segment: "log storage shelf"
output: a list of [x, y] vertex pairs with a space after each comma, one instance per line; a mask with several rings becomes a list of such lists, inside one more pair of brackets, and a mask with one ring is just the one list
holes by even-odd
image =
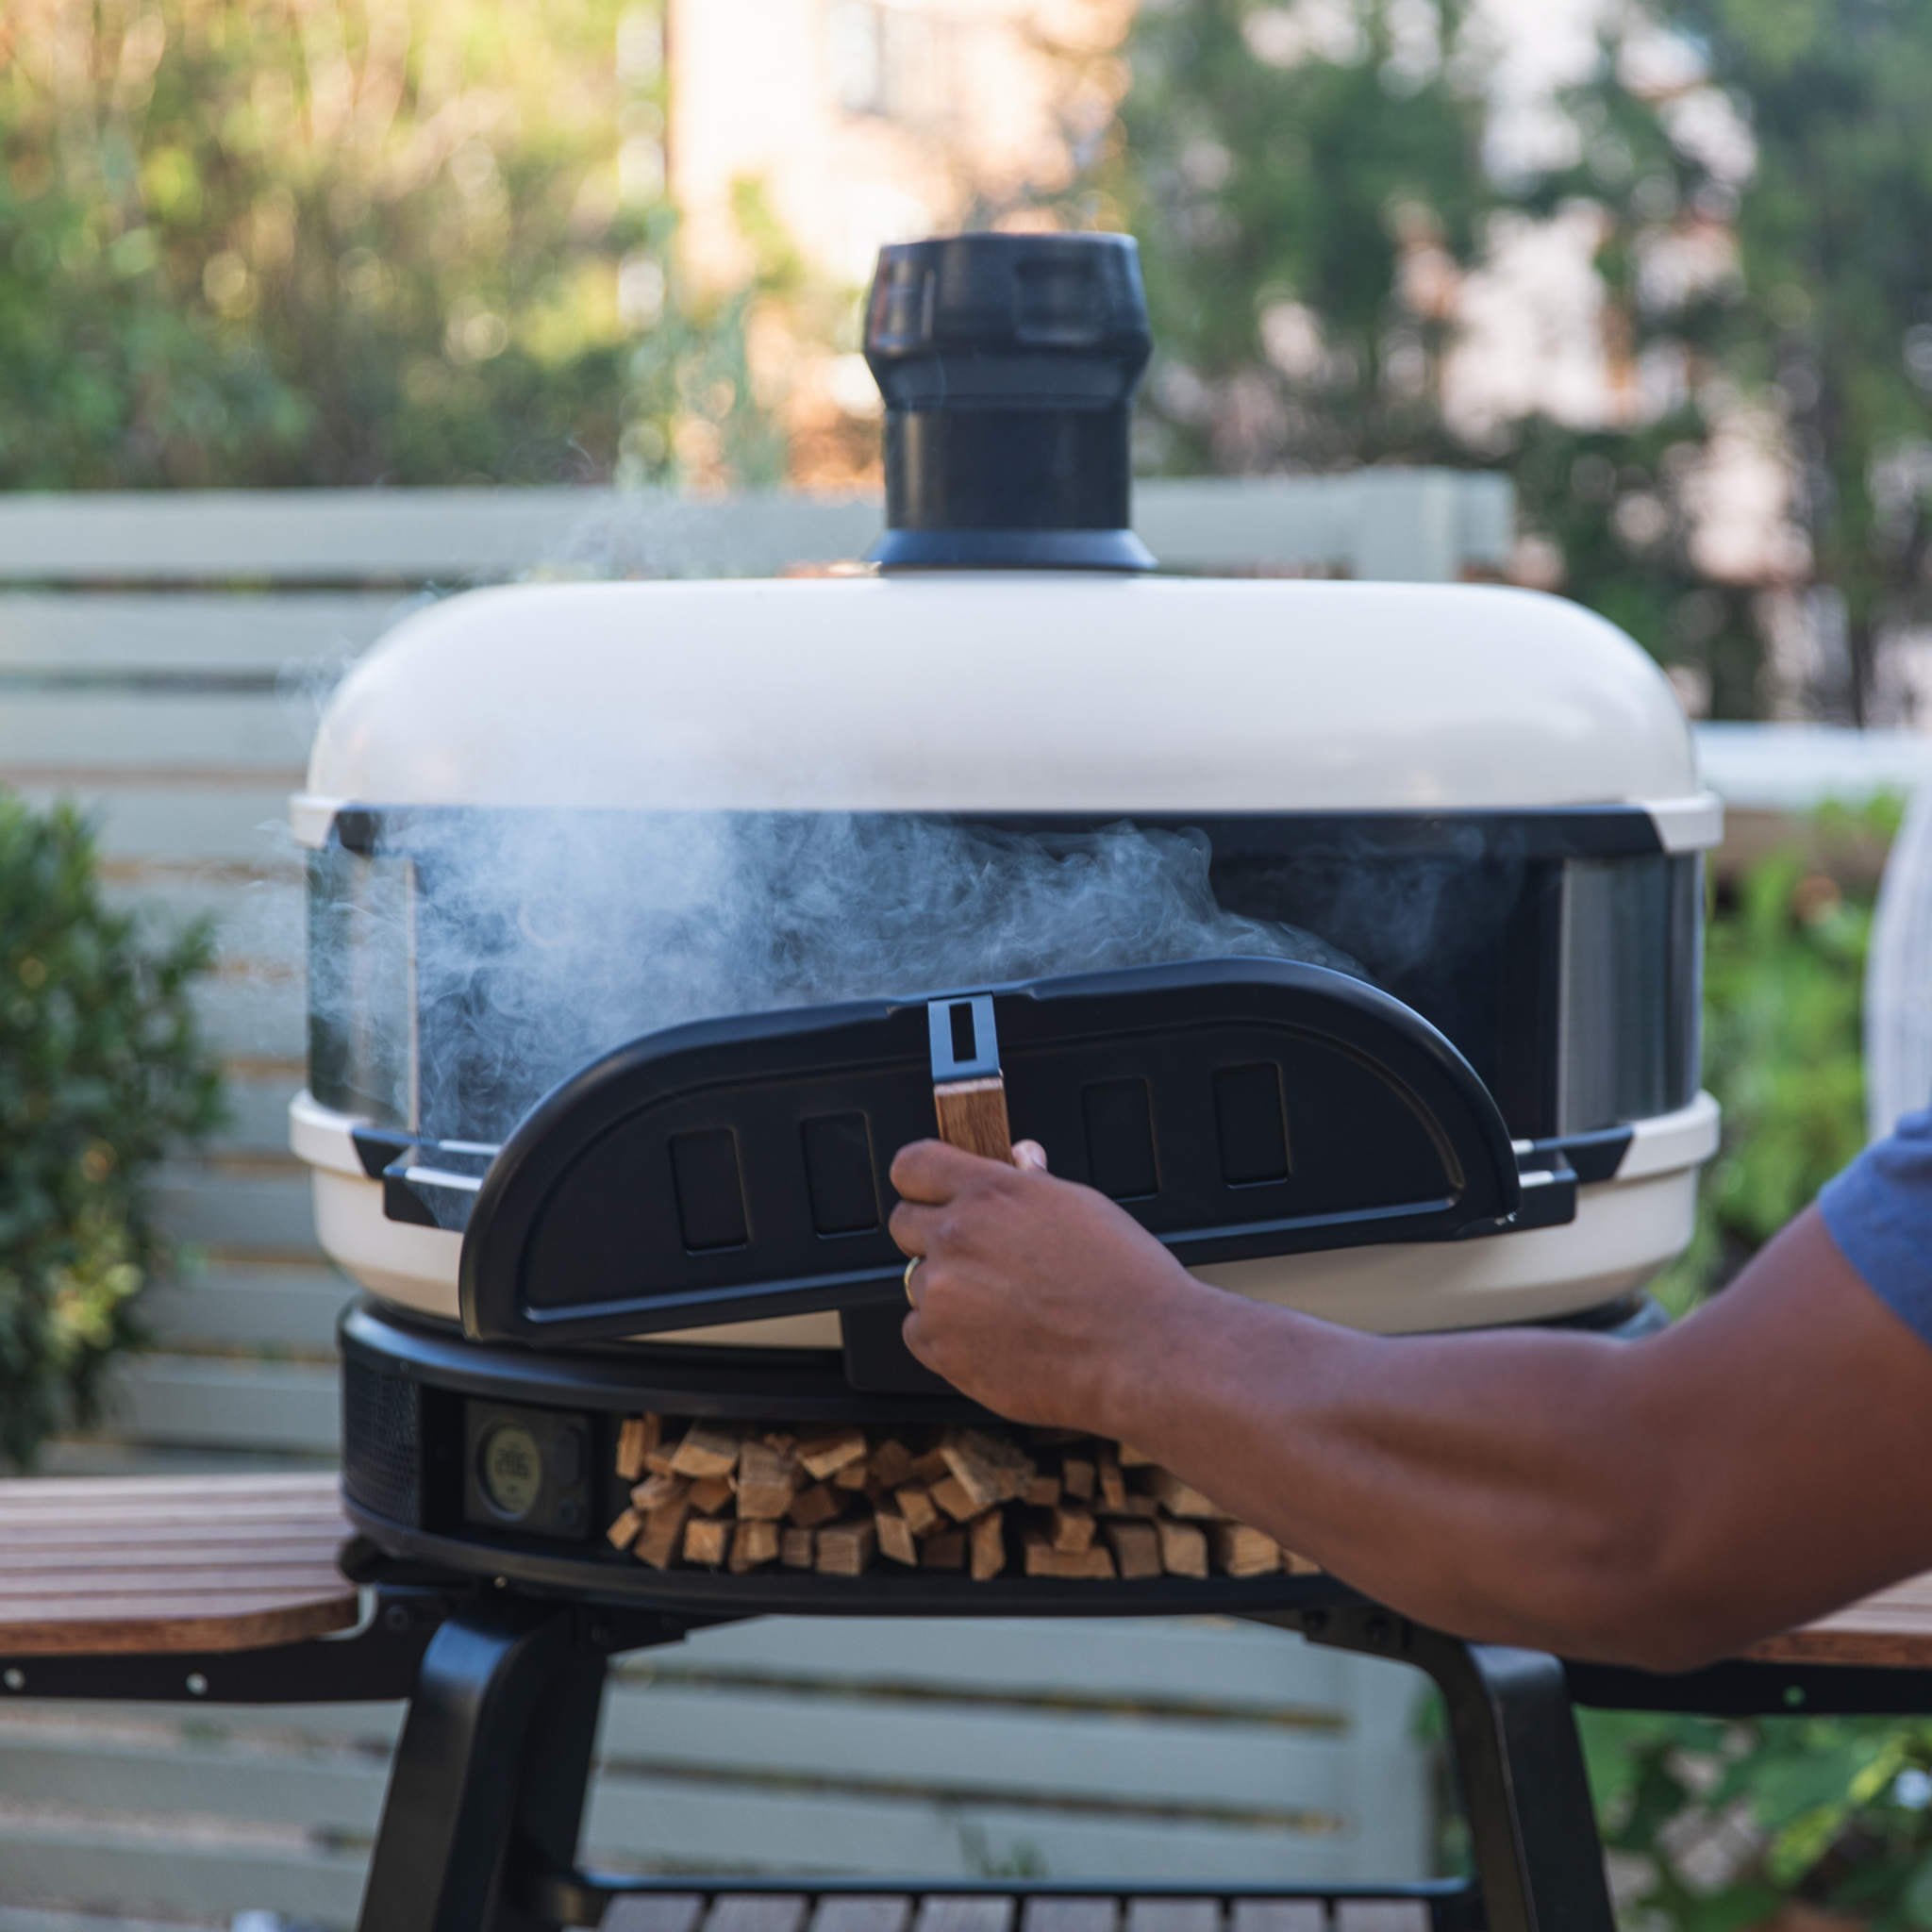
[[625, 1419], [619, 1428], [613, 1473], [630, 1488], [628, 1502], [606, 1530], [608, 1543], [654, 1570], [702, 1569], [740, 1575], [774, 1568], [843, 1577], [949, 1572], [983, 1584], [1010, 1572], [1026, 1578], [1097, 1582], [1316, 1574], [1314, 1568], [1134, 1449], [1066, 1430], [837, 1426], [819, 1430], [762, 1429], [650, 1413]]

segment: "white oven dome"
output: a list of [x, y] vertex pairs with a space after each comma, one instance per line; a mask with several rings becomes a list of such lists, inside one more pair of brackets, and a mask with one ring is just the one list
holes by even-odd
[[[380, 1132], [485, 1158], [506, 1124], [435, 1125], [419, 1104], [424, 1065], [461, 1072], [463, 1051], [425, 1034], [415, 947], [439, 912], [434, 878], [401, 867], [416, 808], [590, 811], [865, 812], [1263, 823], [1268, 866], [1295, 858], [1297, 823], [1392, 823], [1495, 816], [1497, 851], [1528, 855], [1505, 900], [1469, 902], [1495, 934], [1478, 1007], [1456, 1006], [1445, 961], [1443, 1026], [1497, 1083], [1523, 1163], [1576, 1161], [1574, 1219], [1483, 1241], [1340, 1250], [1203, 1270], [1226, 1287], [1373, 1329], [1451, 1327], [1580, 1313], [1626, 1296], [1690, 1239], [1699, 1164], [1715, 1150], [1718, 1112], [1696, 1086], [1700, 872], [1695, 855], [1721, 836], [1719, 802], [1699, 789], [1691, 733], [1667, 679], [1629, 637], [1572, 602], [1502, 587], [939, 571], [864, 578], [531, 585], [470, 592], [412, 614], [354, 669], [326, 708], [293, 825], [313, 853], [311, 955], [342, 1011], [311, 1006], [311, 1089], [292, 1108], [293, 1144], [314, 1172], [319, 1227], [327, 1251], [378, 1296], [434, 1317], [456, 1317], [458, 1234], [391, 1216]], [[670, 1341], [803, 1349], [839, 1346], [839, 1317], [813, 1314], [677, 1333]]]
[[316, 740], [297, 831], [320, 844], [338, 804], [1120, 813], [1477, 810], [1636, 804], [1653, 808], [1666, 851], [1715, 842], [1716, 802], [1699, 792], [1691, 735], [1668, 682], [1646, 654], [1614, 626], [1569, 601], [1502, 587], [1172, 579], [1097, 575], [933, 573], [879, 578], [533, 585], [470, 592], [410, 616], [359, 663], [332, 698]]

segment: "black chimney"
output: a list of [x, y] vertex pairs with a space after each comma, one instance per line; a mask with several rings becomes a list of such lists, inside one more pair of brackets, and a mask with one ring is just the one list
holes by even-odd
[[1147, 570], [1155, 560], [1129, 527], [1131, 398], [1153, 347], [1135, 241], [1120, 235], [1005, 235], [987, 232], [882, 248], [868, 305], [864, 354], [886, 401], [885, 457], [888, 530], [868, 559], [886, 568]]

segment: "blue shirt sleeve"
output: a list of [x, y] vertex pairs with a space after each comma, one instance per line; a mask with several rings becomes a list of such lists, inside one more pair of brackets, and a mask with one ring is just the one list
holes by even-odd
[[1827, 1228], [1841, 1253], [1883, 1302], [1923, 1340], [1932, 1346], [1932, 1108], [1902, 1117], [1890, 1138], [1875, 1143], [1823, 1189], [1818, 1203]]

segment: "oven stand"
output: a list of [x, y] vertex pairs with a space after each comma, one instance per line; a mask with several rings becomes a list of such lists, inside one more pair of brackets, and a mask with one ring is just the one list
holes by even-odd
[[1311, 1642], [1408, 1664], [1427, 1674], [1442, 1695], [1489, 1932], [1614, 1932], [1614, 1920], [1566, 1670], [1554, 1656], [1524, 1649], [1466, 1642], [1371, 1606], [1358, 1605], [1252, 1619], [1301, 1631]]
[[[575, 1863], [606, 1667], [611, 1656], [675, 1641], [709, 1619], [608, 1610], [494, 1591], [457, 1610], [429, 1641], [393, 1764], [358, 1932], [541, 1932], [596, 1923], [611, 1896], [664, 1887], [581, 1874]], [[1563, 1665], [1541, 1653], [1461, 1642], [1370, 1607], [1350, 1606], [1254, 1618], [1326, 1645], [1407, 1663], [1429, 1674], [1442, 1693], [1479, 1875], [1480, 1904], [1464, 1885], [1395, 1888], [1426, 1897], [1441, 1932], [1612, 1932], [1613, 1923]], [[1003, 1880], [989, 1888], [949, 1882], [936, 1890], [1015, 1892], [1060, 1889]], [[1241, 1886], [1242, 1895], [1281, 1894], [1286, 1888]], [[1197, 1885], [1133, 1890], [1216, 1890]], [[693, 1880], [663, 1882], [689, 1891]]]
[[623, 1612], [495, 1592], [461, 1609], [441, 1624], [427, 1646], [394, 1758], [358, 1924], [362, 1932], [551, 1932], [559, 1921], [533, 1915], [513, 1900], [530, 1872], [569, 1871], [575, 1863], [608, 1658], [616, 1654], [679, 1641], [697, 1620]]

